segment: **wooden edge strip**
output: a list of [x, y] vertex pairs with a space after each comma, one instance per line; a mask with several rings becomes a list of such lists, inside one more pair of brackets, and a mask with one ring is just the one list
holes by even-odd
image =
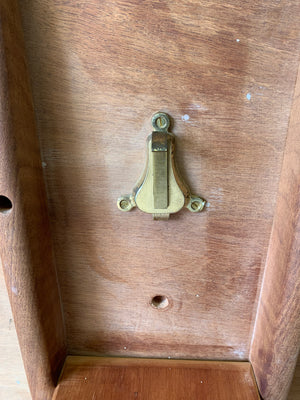
[[146, 397], [150, 399], [192, 399], [205, 398], [214, 400], [228, 398], [244, 400], [259, 400], [259, 395], [250, 363], [238, 361], [209, 361], [130, 358], [106, 357], [67, 356], [63, 372], [52, 400], [61, 400], [71, 398], [77, 400], [92, 398], [97, 399], [107, 398], [120, 399], [142, 398]]
[[33, 399], [51, 399], [55, 384], [58, 378], [66, 353], [64, 325], [57, 278], [53, 257], [50, 231], [39, 146], [35, 127], [33, 106], [26, 66], [21, 21], [16, 0], [2, 0], [0, 4], [0, 147], [1, 151], [0, 164], [0, 253], [8, 292], [11, 304], [25, 368]]
[[68, 355], [66, 358], [64, 368], [68, 367], [70, 365], [75, 367], [90, 366], [108, 366], [131, 367], [146, 367], [155, 366], [168, 367], [177, 365], [181, 368], [198, 368], [200, 364], [201, 367], [225, 369], [235, 370], [233, 369], [242, 370], [248, 370], [252, 367], [249, 361], [204, 360], [186, 359], [173, 359], [151, 358], [126, 357], [98, 356], [86, 356]]
[[265, 271], [250, 352], [250, 358], [261, 395], [266, 400], [282, 400], [287, 397], [297, 359], [300, 343], [300, 255], [299, 251], [300, 247], [300, 68], [299, 68], [289, 126], [283, 162], [278, 194], [276, 210], [274, 218]]

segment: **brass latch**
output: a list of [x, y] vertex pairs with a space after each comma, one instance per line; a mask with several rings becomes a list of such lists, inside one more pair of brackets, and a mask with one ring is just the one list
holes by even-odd
[[168, 131], [170, 124], [170, 120], [167, 114], [159, 112], [152, 117], [152, 124], [154, 131], [147, 137], [147, 163], [143, 175], [136, 185], [131, 195], [121, 196], [118, 200], [118, 208], [123, 211], [128, 211], [137, 206], [141, 211], [152, 214], [154, 219], [159, 220], [168, 219], [170, 214], [178, 212], [185, 206], [192, 212], [198, 212], [202, 211], [205, 205], [205, 200], [197, 196], [191, 194], [188, 187], [179, 175], [175, 163], [174, 155], [175, 147], [175, 136]]

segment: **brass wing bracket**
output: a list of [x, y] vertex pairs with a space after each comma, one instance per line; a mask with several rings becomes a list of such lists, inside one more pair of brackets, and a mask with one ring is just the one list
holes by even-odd
[[125, 211], [129, 211], [134, 207], [138, 207], [141, 211], [152, 214], [155, 220], [163, 220], [168, 219], [170, 214], [178, 212], [185, 206], [193, 213], [203, 211], [206, 201], [200, 197], [191, 194], [189, 189], [180, 176], [177, 170], [174, 157], [175, 145], [175, 136], [168, 131], [170, 124], [170, 119], [167, 114], [159, 112], [152, 117], [152, 124], [154, 131], [147, 137], [147, 160], [146, 167], [142, 176], [135, 186], [131, 195], [126, 195], [119, 197], [117, 205], [120, 210]]

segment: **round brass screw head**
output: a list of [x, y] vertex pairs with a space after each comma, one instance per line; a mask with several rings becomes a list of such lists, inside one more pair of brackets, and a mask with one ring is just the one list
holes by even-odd
[[188, 205], [187, 203], [187, 208], [192, 212], [199, 212], [203, 210], [205, 206], [206, 202], [205, 200], [199, 197], [193, 196], [191, 196]]
[[155, 131], [167, 132], [170, 125], [170, 119], [168, 115], [167, 114], [162, 112], [157, 112], [159, 113], [154, 114], [152, 118], [152, 125]]
[[119, 198], [117, 203], [118, 207], [121, 211], [130, 211], [134, 206], [131, 201], [130, 197], [126, 196], [123, 196]]

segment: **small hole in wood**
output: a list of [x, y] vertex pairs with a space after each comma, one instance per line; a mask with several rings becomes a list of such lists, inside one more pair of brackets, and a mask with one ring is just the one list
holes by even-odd
[[10, 212], [12, 208], [12, 203], [8, 197], [1, 195], [0, 196], [0, 213], [5, 214]]
[[153, 297], [151, 301], [151, 304], [154, 308], [159, 309], [164, 309], [168, 307], [169, 303], [169, 301], [167, 297], [162, 295], [158, 295], [154, 297]]

